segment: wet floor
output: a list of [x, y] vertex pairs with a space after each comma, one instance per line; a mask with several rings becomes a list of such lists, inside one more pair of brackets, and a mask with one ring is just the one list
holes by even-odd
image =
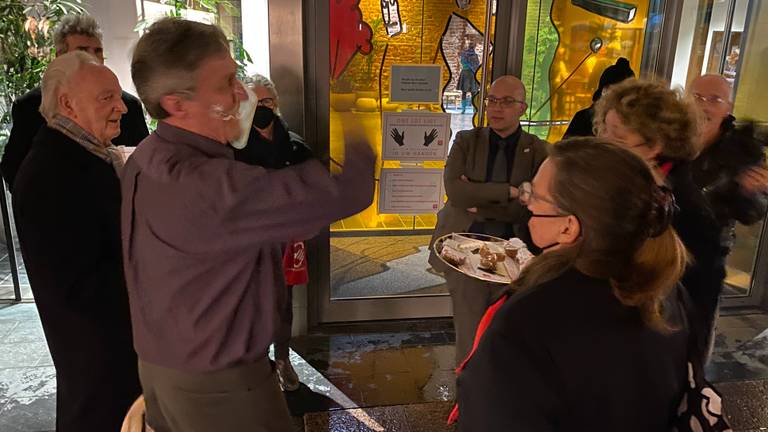
[[[302, 382], [300, 390], [285, 394], [297, 431], [313, 432], [320, 431], [391, 431], [395, 432], [450, 431], [444, 422], [455, 398], [453, 333], [449, 319], [424, 321], [329, 327], [323, 333], [295, 338], [292, 342], [291, 358]], [[52, 431], [55, 419], [55, 375], [34, 304], [0, 306], [0, 432]], [[707, 370], [709, 378], [718, 383], [735, 431], [768, 430], [768, 314], [745, 315], [721, 317], [712, 362]]]

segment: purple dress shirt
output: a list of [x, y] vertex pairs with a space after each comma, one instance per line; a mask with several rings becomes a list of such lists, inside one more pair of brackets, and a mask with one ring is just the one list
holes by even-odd
[[122, 180], [122, 230], [125, 273], [129, 293], [136, 351], [141, 359], [156, 365], [189, 372], [214, 371], [263, 358], [273, 338], [278, 298], [284, 288], [281, 247], [286, 241], [309, 238], [334, 221], [356, 213], [369, 206], [374, 194], [374, 155], [368, 146], [348, 144], [343, 173], [334, 176], [315, 159], [276, 172], [234, 161], [232, 150], [221, 143], [160, 121], [156, 131], [143, 141], [126, 163]]

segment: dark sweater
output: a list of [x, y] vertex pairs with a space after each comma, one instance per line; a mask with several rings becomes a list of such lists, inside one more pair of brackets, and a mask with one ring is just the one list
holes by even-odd
[[127, 284], [131, 302], [135, 346], [141, 360], [163, 367], [190, 372], [217, 371], [263, 359], [273, 341], [276, 310], [284, 283], [281, 246], [290, 239], [302, 240], [311, 237], [334, 221], [355, 214], [370, 205], [373, 197], [375, 157], [369, 147], [348, 145], [345, 150], [345, 164], [342, 174], [330, 175], [326, 166], [313, 160], [280, 170], [267, 170], [235, 161], [231, 150], [224, 144], [161, 121], [156, 129], [128, 159], [122, 175], [122, 233]]
[[[622, 305], [612, 293], [608, 281], [587, 277], [574, 269], [553, 280], [512, 297], [501, 308], [482, 337], [477, 350], [458, 379], [459, 431], [537, 431], [580, 431], [665, 432], [681, 397], [686, 378], [687, 329], [665, 336], [644, 325], [636, 309]], [[682, 308], [672, 295], [667, 308], [670, 322], [682, 326]]]

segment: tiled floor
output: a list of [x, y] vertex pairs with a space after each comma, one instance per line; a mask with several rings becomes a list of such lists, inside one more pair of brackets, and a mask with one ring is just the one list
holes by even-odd
[[21, 432], [53, 430], [55, 418], [55, 371], [46, 345], [44, 336], [34, 304], [19, 304], [15, 305], [0, 305], [0, 432]]
[[[327, 333], [294, 338], [292, 358], [303, 384], [299, 390], [286, 395], [298, 431], [388, 431], [409, 432], [450, 430], [443, 422], [455, 396], [453, 372], [453, 334], [449, 320], [376, 324], [376, 333], [362, 332], [358, 326], [336, 327]], [[50, 431], [54, 429], [55, 397], [55, 375], [34, 304], [0, 305], [0, 432]], [[721, 317], [713, 360], [707, 372], [726, 396], [726, 408], [734, 417], [732, 422], [737, 431], [757, 430], [768, 427], [768, 315], [753, 315]]]

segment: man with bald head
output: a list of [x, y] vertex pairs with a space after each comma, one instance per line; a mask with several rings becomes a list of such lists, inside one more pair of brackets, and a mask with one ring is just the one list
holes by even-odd
[[[693, 180], [705, 196], [723, 231], [721, 237], [721, 256], [724, 261], [731, 250], [735, 237], [735, 222], [749, 225], [762, 221], [767, 207], [768, 176], [762, 144], [756, 138], [754, 129], [751, 124], [736, 126], [733, 114], [732, 89], [729, 82], [720, 75], [704, 75], [695, 79], [688, 88], [688, 92], [695, 102], [702, 122], [701, 152], [691, 165]], [[704, 315], [712, 326], [716, 312], [720, 291], [711, 293]]]
[[120, 121], [126, 110], [116, 75], [89, 53], [77, 51], [57, 57], [43, 75], [41, 112], [47, 122], [36, 135], [32, 148], [19, 169], [13, 188], [13, 208], [22, 252], [35, 300], [56, 371], [57, 389], [57, 431], [118, 431], [129, 406], [140, 394], [136, 354], [133, 348], [128, 299], [123, 273], [120, 230], [120, 209], [121, 199], [119, 173], [122, 169], [122, 158], [111, 140], [121, 133]]
[[[519, 237], [528, 243], [527, 221], [530, 215], [526, 208], [518, 203], [518, 185], [531, 181], [540, 165], [547, 156], [548, 143], [522, 130], [520, 120], [527, 108], [524, 85], [518, 78], [504, 75], [493, 82], [485, 101], [488, 127], [478, 127], [470, 130], [458, 132], [448, 157], [444, 173], [444, 181], [448, 202], [438, 214], [438, 222], [431, 242], [446, 234], [468, 232], [485, 234], [503, 238]], [[471, 350], [476, 328], [484, 312], [502, 289], [503, 285], [487, 283], [468, 277], [445, 266], [433, 252], [430, 257], [430, 264], [439, 271], [443, 271], [452, 297], [456, 338], [456, 363], [460, 363]]]

